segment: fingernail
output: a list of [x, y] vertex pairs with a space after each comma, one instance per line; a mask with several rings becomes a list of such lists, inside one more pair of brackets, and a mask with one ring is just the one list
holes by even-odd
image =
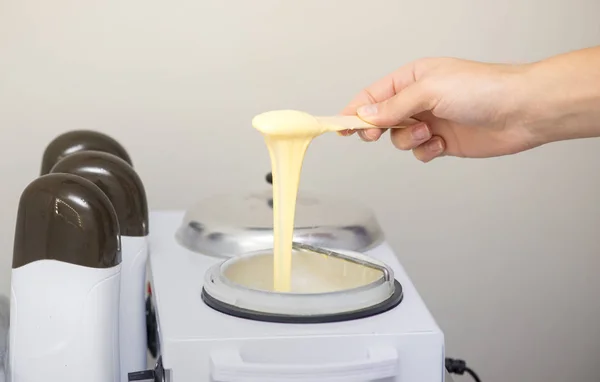
[[366, 139], [370, 141], [374, 141], [378, 139], [379, 137], [379, 131], [370, 129], [364, 131], [364, 135]]
[[426, 124], [422, 123], [412, 128], [412, 136], [415, 141], [421, 141], [425, 140], [429, 138], [430, 134], [429, 130]]
[[357, 109], [357, 113], [361, 116], [369, 116], [377, 114], [378, 109], [376, 104], [372, 104], [370, 105], [366, 105], [362, 106]]
[[427, 143], [427, 146], [428, 150], [434, 153], [441, 153], [443, 150], [443, 144], [441, 140], [439, 139], [434, 139]]
[[358, 130], [358, 134], [361, 139], [366, 142], [370, 142], [373, 140], [370, 134], [367, 133], [367, 131], [360, 129], [362, 130]]

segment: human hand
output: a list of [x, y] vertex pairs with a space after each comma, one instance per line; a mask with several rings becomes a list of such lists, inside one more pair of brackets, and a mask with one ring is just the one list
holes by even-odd
[[[426, 163], [439, 156], [450, 156], [480, 158], [512, 154], [543, 144], [537, 140], [524, 121], [520, 99], [529, 65], [511, 65], [489, 64], [450, 58], [431, 58], [418, 60], [402, 67], [360, 92], [343, 111], [343, 115], [357, 115], [366, 121], [378, 126], [394, 126], [409, 118], [418, 119], [421, 123], [403, 128], [390, 129], [392, 143], [400, 150], [412, 150], [416, 158]], [[357, 131], [364, 141], [377, 141], [385, 131], [376, 128]], [[354, 131], [344, 131], [339, 135], [351, 135]]]

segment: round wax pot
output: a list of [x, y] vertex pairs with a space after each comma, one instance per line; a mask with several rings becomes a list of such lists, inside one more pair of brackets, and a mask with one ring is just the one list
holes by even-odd
[[292, 263], [291, 291], [287, 292], [276, 292], [273, 287], [273, 251], [255, 252], [229, 259], [212, 267], [206, 274], [202, 296], [205, 303], [216, 310], [233, 316], [261, 321], [288, 323], [319, 323], [343, 321], [367, 317], [382, 313], [395, 307], [401, 302], [403, 295], [401, 286], [394, 278], [392, 270], [384, 264], [359, 253], [348, 251], [315, 251], [294, 249]]

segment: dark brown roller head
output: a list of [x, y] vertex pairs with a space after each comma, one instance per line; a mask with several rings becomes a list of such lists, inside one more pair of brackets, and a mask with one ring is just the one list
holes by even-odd
[[111, 154], [97, 151], [83, 151], [66, 156], [52, 168], [51, 173], [68, 173], [77, 175], [91, 181], [96, 185], [107, 195], [115, 209], [119, 220], [121, 236], [146, 236], [148, 232], [148, 210], [146, 194], [141, 180], [133, 168], [125, 161]]
[[121, 250], [118, 220], [116, 213], [108, 197], [92, 182], [76, 175], [60, 173], [41, 176], [29, 184], [21, 195], [18, 211], [13, 254], [13, 269], [40, 260], [56, 260], [82, 266], [97, 268], [108, 268], [121, 264]]
[[57, 162], [68, 155], [81, 151], [92, 150], [110, 153], [119, 157], [124, 160], [132, 166], [132, 162], [128, 154], [122, 145], [112, 138], [104, 134], [95, 131], [87, 130], [77, 130], [63, 133], [57, 137], [47, 146], [43, 156], [41, 171], [41, 175], [48, 174]]

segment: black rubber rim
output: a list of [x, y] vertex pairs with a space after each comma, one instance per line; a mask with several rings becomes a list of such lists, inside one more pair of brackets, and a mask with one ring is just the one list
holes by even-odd
[[401, 285], [397, 280], [393, 280], [395, 289], [393, 295], [385, 301], [367, 308], [354, 311], [327, 315], [298, 316], [264, 313], [237, 307], [220, 301], [209, 295], [203, 287], [201, 296], [204, 303], [213, 309], [220, 312], [231, 316], [258, 321], [275, 323], [306, 324], [331, 323], [361, 319], [377, 315], [388, 311], [399, 305], [403, 299], [403, 290]]

